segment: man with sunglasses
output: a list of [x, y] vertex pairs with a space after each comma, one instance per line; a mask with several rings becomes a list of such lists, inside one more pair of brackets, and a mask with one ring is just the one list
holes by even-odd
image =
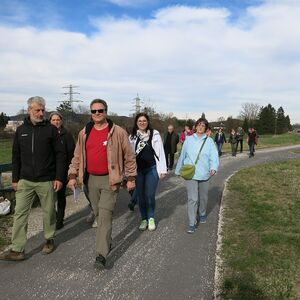
[[109, 253], [111, 246], [112, 217], [120, 185], [125, 175], [128, 179], [127, 186], [128, 191], [135, 189], [136, 165], [135, 156], [130, 146], [126, 131], [119, 126], [114, 124], [111, 120], [107, 118], [107, 103], [101, 99], [95, 99], [90, 103], [91, 115], [91, 121], [79, 133], [77, 142], [72, 161], [69, 168], [69, 188], [74, 189], [77, 183], [77, 176], [81, 185], [87, 185], [89, 193], [89, 197], [98, 224], [96, 236], [96, 257], [95, 266], [100, 269], [104, 268], [106, 264], [106, 259]]

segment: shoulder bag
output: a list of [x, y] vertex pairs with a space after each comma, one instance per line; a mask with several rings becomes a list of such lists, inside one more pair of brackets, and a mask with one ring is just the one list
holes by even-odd
[[195, 167], [199, 159], [200, 155], [201, 152], [203, 148], [206, 141], [207, 137], [206, 137], [201, 147], [196, 159], [195, 164], [185, 164], [180, 168], [179, 173], [182, 178], [186, 180], [191, 180], [193, 177], [195, 173]]

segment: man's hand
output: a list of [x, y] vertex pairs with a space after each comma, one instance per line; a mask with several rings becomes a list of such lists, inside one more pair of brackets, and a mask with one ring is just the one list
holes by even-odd
[[17, 191], [17, 184], [19, 183], [15, 182], [12, 182], [12, 189], [13, 187], [14, 191]]
[[135, 189], [135, 181], [127, 181], [127, 190], [130, 191]]
[[76, 188], [77, 184], [77, 180], [75, 179], [70, 179], [68, 183], [68, 187], [72, 190], [74, 190]]
[[159, 177], [161, 178], [159, 179], [164, 179], [166, 177], [166, 173], [161, 173]]
[[53, 183], [53, 187], [55, 192], [59, 191], [62, 187], [63, 185], [63, 183], [61, 181], [57, 180], [56, 179]]

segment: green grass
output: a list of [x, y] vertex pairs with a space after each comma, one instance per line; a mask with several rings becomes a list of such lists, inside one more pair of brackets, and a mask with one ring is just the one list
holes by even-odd
[[[255, 149], [260, 149], [277, 147], [282, 146], [287, 146], [300, 144], [300, 134], [294, 133], [285, 133], [287, 134], [275, 135], [260, 135], [258, 140], [258, 144]], [[227, 143], [224, 143], [223, 148], [223, 153], [231, 153], [231, 145]], [[245, 135], [244, 138], [243, 146], [243, 150], [246, 151], [248, 150], [248, 146], [246, 140], [247, 135]], [[227, 133], [226, 137], [228, 138], [229, 136]]]
[[222, 299], [300, 299], [300, 187], [300, 159], [286, 162], [265, 165], [240, 171], [231, 178], [228, 185], [229, 192], [224, 199], [224, 223], [222, 235], [223, 241], [221, 252], [223, 263]]
[[1, 138], [0, 141], [0, 164], [11, 163], [12, 159], [12, 147], [13, 139], [5, 139]]
[[0, 216], [0, 251], [2, 250], [10, 244], [10, 239], [11, 235], [10, 231], [13, 223], [13, 215], [9, 215], [5, 216]]

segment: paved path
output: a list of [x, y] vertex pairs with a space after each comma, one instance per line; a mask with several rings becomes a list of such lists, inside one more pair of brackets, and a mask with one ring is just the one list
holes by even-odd
[[127, 192], [121, 191], [114, 217], [113, 228], [113, 249], [108, 260], [108, 270], [98, 271], [93, 268], [94, 259], [95, 229], [85, 222], [85, 217], [88, 213], [88, 209], [84, 209], [68, 218], [64, 229], [58, 232], [56, 241], [58, 245], [56, 251], [47, 256], [42, 256], [40, 252], [43, 242], [43, 237], [41, 233], [29, 239], [26, 249], [28, 259], [22, 262], [0, 262], [0, 283], [1, 299], [150, 299], [201, 299], [208, 300], [213, 299], [215, 263], [215, 255], [217, 235], [219, 206], [224, 183], [227, 177], [237, 170], [263, 163], [293, 158], [300, 156], [288, 151], [286, 147], [269, 150], [258, 151], [253, 159], [248, 158], [246, 153], [240, 154], [236, 157], [227, 156], [222, 158], [219, 173], [211, 180], [209, 193], [208, 222], [201, 225], [194, 235], [186, 234], [187, 221], [186, 204], [186, 193], [183, 181], [171, 173], [160, 184], [157, 196], [156, 217], [159, 223], [156, 232], [139, 232], [137, 228], [139, 223], [139, 216], [137, 210], [133, 213], [128, 211], [127, 206], [129, 197]]

